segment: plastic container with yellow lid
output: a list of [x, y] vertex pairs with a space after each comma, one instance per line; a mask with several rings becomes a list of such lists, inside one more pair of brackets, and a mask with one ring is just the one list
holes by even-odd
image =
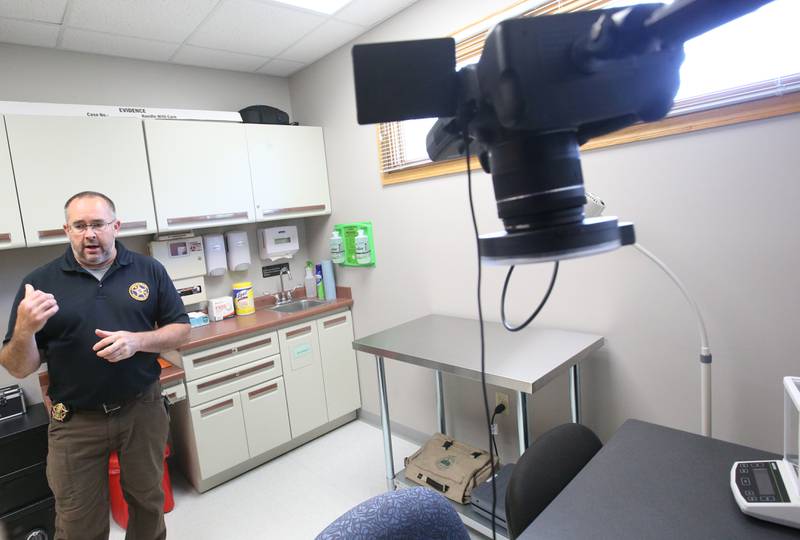
[[233, 284], [233, 295], [235, 311], [237, 316], [253, 314], [255, 311], [254, 298], [254, 294], [252, 282], [238, 282]]

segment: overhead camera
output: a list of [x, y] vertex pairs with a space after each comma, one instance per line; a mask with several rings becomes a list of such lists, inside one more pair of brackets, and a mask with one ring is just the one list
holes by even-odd
[[578, 147], [590, 139], [636, 123], [658, 120], [668, 114], [680, 84], [679, 70], [684, 57], [684, 41], [760, 7], [771, 0], [677, 0], [672, 4], [642, 4], [631, 7], [512, 19], [501, 22], [489, 33], [479, 62], [455, 70], [455, 42], [452, 38], [358, 45], [353, 48], [358, 121], [362, 124], [439, 117], [426, 139], [430, 160], [441, 161], [471, 154], [477, 155], [484, 170], [491, 174], [498, 212], [506, 230], [479, 238], [483, 261], [502, 265], [559, 260], [604, 252], [635, 242], [634, 226], [611, 217], [584, 217], [586, 200]]

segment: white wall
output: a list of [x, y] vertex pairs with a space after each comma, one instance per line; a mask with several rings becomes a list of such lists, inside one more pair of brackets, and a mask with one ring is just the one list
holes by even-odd
[[[134, 105], [150, 107], [237, 111], [252, 104], [268, 104], [292, 113], [287, 79], [282, 78], [220, 70], [182, 66], [23, 46], [0, 44], [0, 64], [4, 73], [0, 85], [0, 101], [16, 101], [116, 105]], [[53, 246], [40, 248], [18, 249], [0, 252], [0, 328], [4, 337], [13, 299], [22, 278], [33, 269], [62, 254], [66, 246]], [[229, 293], [228, 286], [232, 280], [246, 276], [253, 280], [257, 293], [278, 289], [277, 278], [260, 279], [261, 262], [257, 260], [255, 226], [248, 226], [253, 256], [252, 270], [210, 279], [208, 286], [212, 295], [218, 296]], [[36, 376], [31, 376], [21, 382], [29, 402], [41, 401]], [[305, 250], [292, 264], [294, 285], [302, 284], [302, 265], [305, 260]], [[136, 237], [124, 240], [126, 247], [145, 253], [148, 237]], [[4, 369], [0, 369], [0, 386], [18, 383]]]
[[[714, 358], [714, 436], [779, 452], [782, 444], [782, 375], [799, 375], [798, 254], [797, 244], [800, 155], [795, 148], [800, 136], [800, 116], [790, 116], [589, 152], [582, 157], [586, 187], [606, 200], [610, 213], [635, 222], [639, 241], [667, 262], [689, 287], [706, 316]], [[291, 100], [300, 122], [324, 126], [334, 215], [309, 225], [312, 254], [322, 256], [332, 224], [365, 219], [374, 222], [377, 268], [339, 270], [339, 283], [353, 288], [355, 336], [360, 337], [432, 312], [477, 318], [475, 298], [476, 264], [464, 174], [382, 188], [377, 172], [376, 127], [356, 124], [350, 49], [346, 46], [290, 78]], [[535, 324], [602, 334], [608, 339], [605, 347], [586, 362], [583, 380], [585, 422], [606, 440], [625, 419], [633, 417], [699, 433], [699, 340], [691, 310], [669, 280], [631, 247], [598, 257], [563, 262], [555, 292]], [[357, 41], [371, 42], [445, 35], [504, 6], [505, 1], [422, 0]], [[391, 418], [401, 426], [423, 432], [435, 431], [432, 372], [387, 360]], [[486, 446], [478, 384], [448, 378], [446, 384], [448, 419], [456, 437]], [[509, 303], [512, 316], [518, 321], [535, 307], [547, 285], [551, 268], [547, 265], [520, 268], [514, 275]], [[569, 419], [566, 378], [562, 377], [531, 400], [533, 434]], [[499, 230], [490, 178], [481, 172], [473, 175], [480, 232]], [[358, 356], [365, 412], [378, 415], [375, 361], [371, 356]], [[485, 268], [484, 309], [488, 319], [499, 320], [499, 295], [506, 269]], [[501, 455], [514, 456], [514, 414], [501, 419]]]

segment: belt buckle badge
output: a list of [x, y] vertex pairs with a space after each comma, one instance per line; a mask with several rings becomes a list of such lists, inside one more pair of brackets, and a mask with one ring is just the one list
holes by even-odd
[[62, 423], [68, 421], [72, 413], [71, 409], [64, 404], [64, 403], [54, 403], [51, 409], [51, 415], [53, 419], [57, 421]]

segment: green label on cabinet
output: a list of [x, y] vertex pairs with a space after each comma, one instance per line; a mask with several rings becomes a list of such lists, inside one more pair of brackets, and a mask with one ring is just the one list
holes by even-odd
[[311, 345], [307, 344], [304, 344], [293, 349], [293, 358], [296, 359], [306, 355], [310, 354], [312, 350]]

